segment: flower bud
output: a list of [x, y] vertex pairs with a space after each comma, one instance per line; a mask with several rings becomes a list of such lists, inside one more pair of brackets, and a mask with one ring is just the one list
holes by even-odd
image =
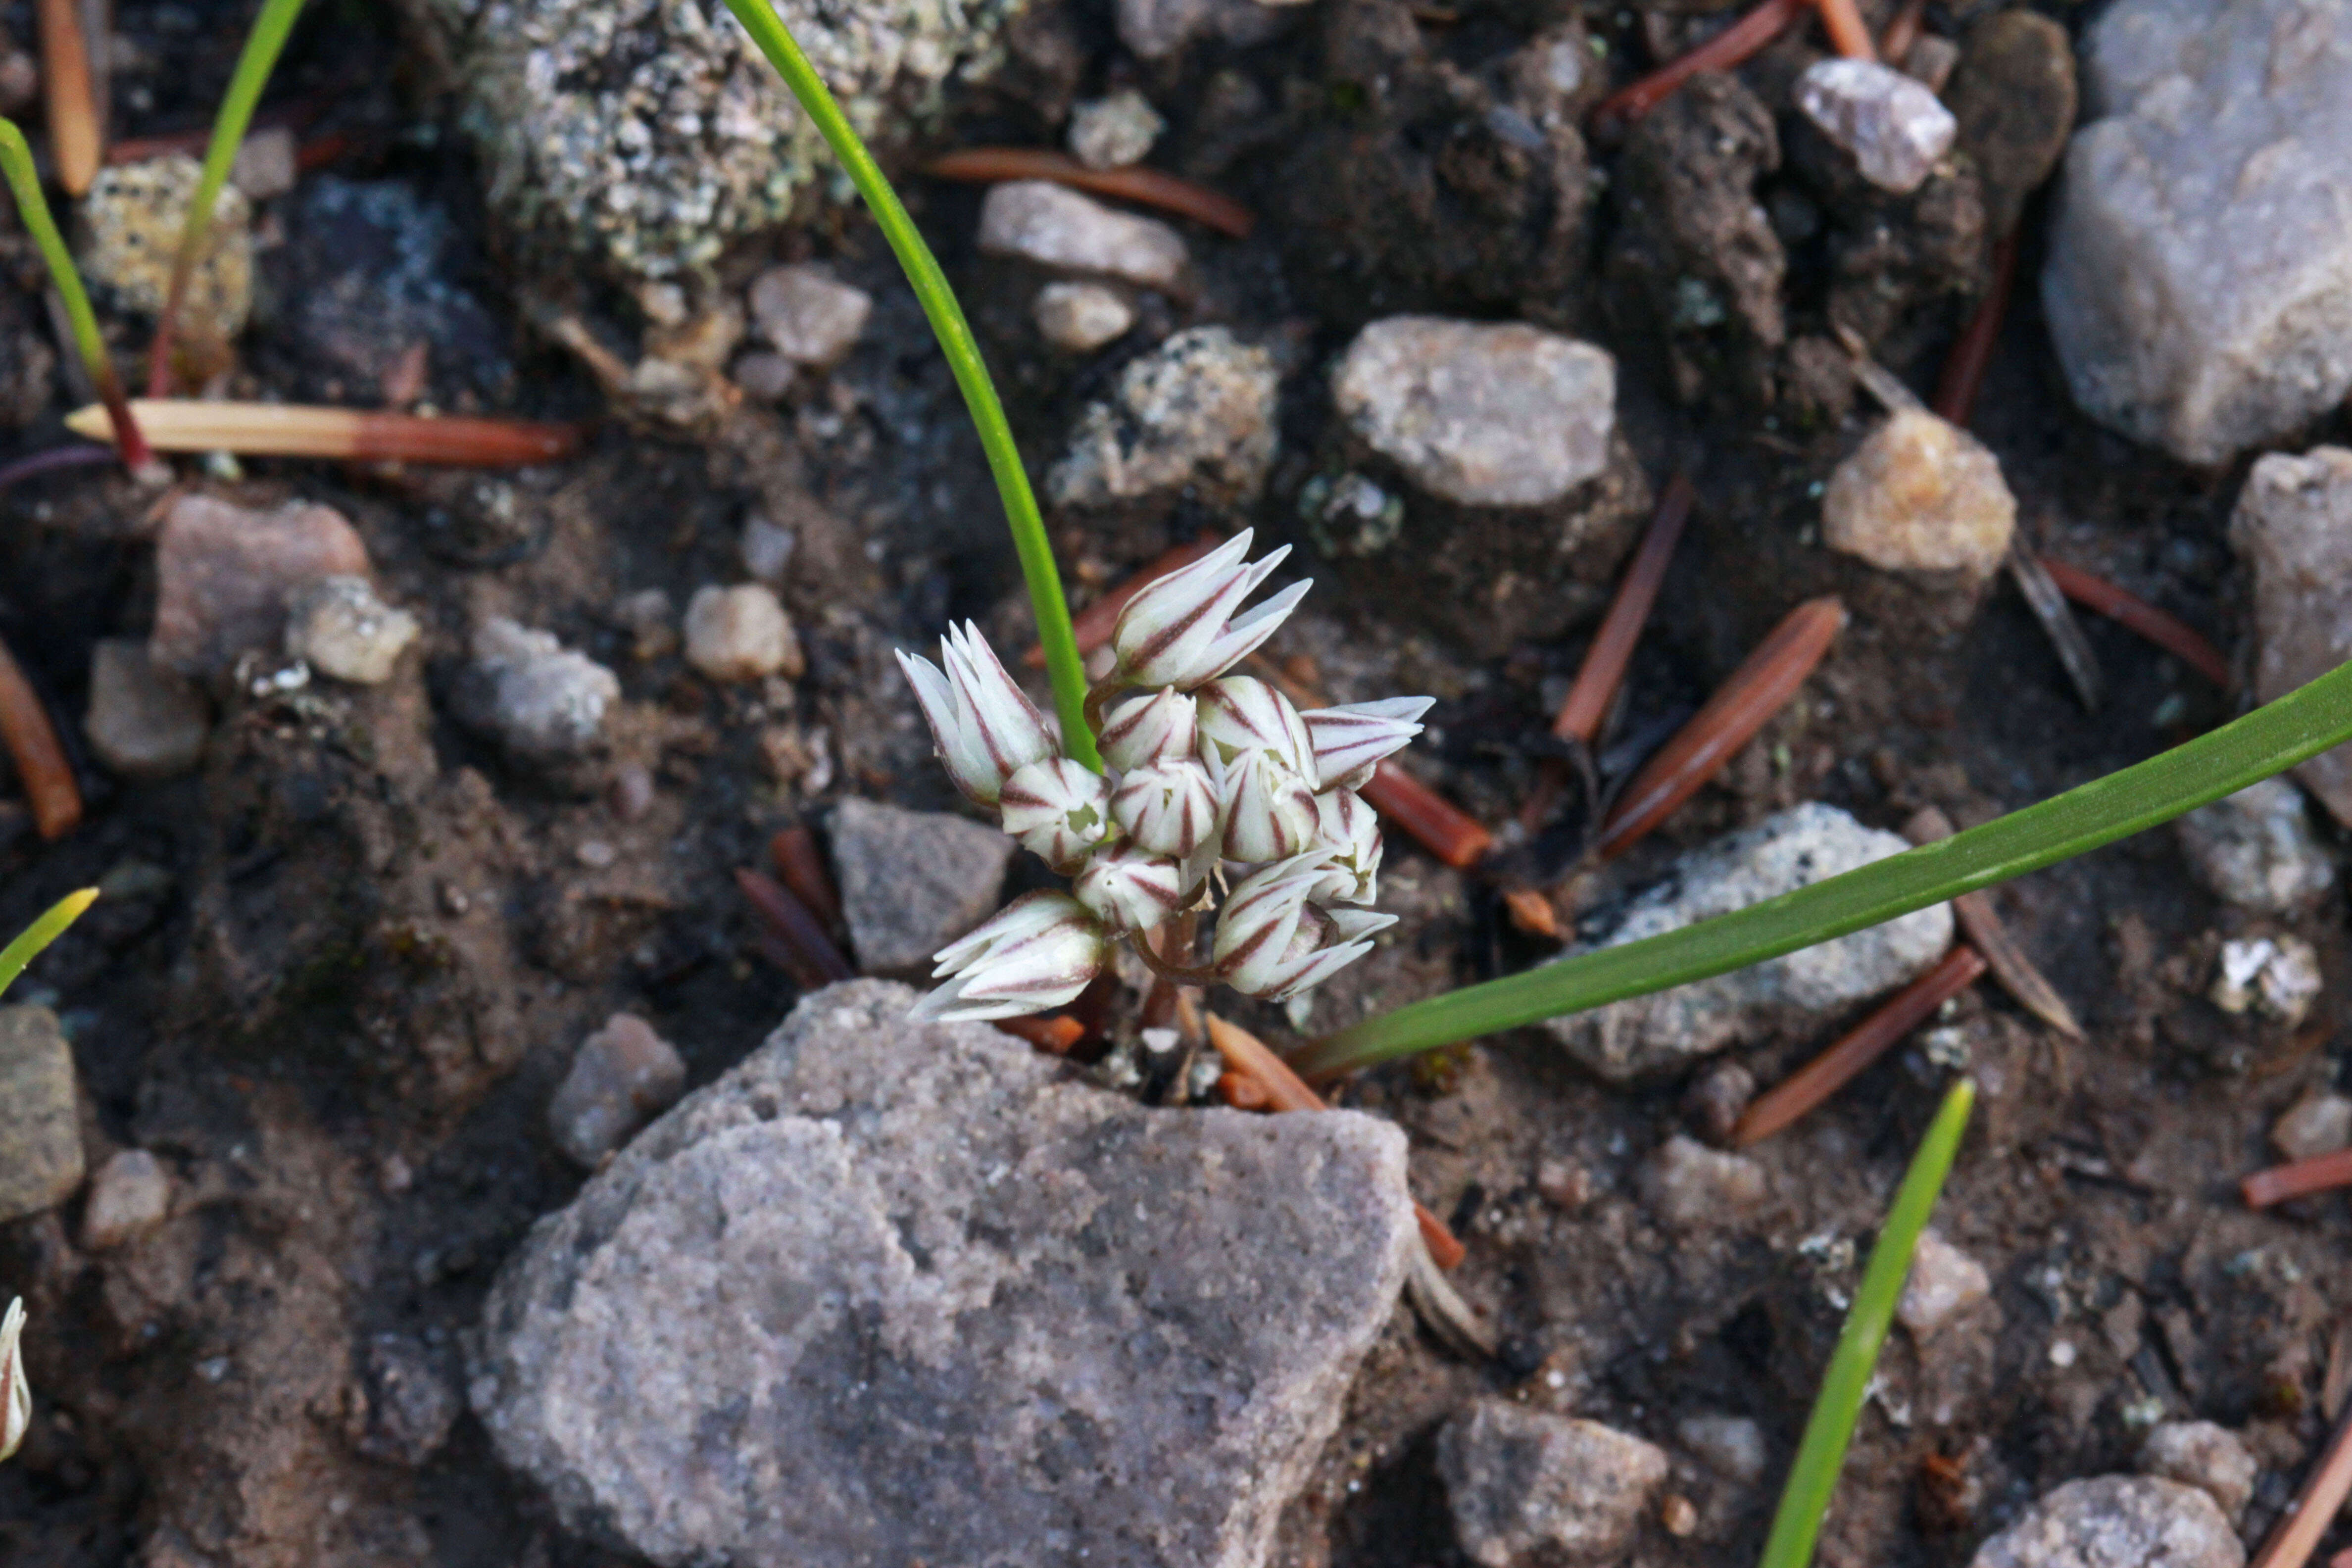
[[1097, 851], [1076, 878], [1073, 889], [1077, 900], [1116, 931], [1149, 931], [1183, 910], [1192, 900], [1185, 867], [1177, 860], [1144, 850], [1132, 843]]
[[1161, 762], [1128, 772], [1110, 796], [1110, 813], [1138, 847], [1150, 852], [1182, 859], [1190, 858], [1219, 834], [1216, 797], [1208, 773], [1196, 762], [1188, 759]]
[[1003, 828], [1057, 870], [1067, 872], [1097, 845], [1109, 829], [1109, 783], [1102, 776], [1070, 758], [1055, 758], [1025, 765], [1004, 782], [999, 802]]
[[1072, 1001], [1103, 969], [1110, 958], [1109, 937], [1078, 901], [1061, 893], [1036, 892], [1025, 895], [937, 955], [934, 978], [946, 981], [923, 997], [909, 1016], [919, 1021], [979, 1021], [1040, 1012]]
[[1303, 779], [1311, 793], [1319, 784], [1311, 733], [1303, 717], [1291, 702], [1267, 682], [1246, 677], [1229, 677], [1206, 684], [1198, 694], [1197, 732], [1203, 760], [1230, 763], [1249, 752], [1261, 752]]
[[31, 1424], [32, 1401], [22, 1361], [20, 1339], [25, 1315], [22, 1299], [12, 1299], [4, 1317], [0, 1315], [0, 1462], [15, 1455]]
[[1023, 767], [1055, 756], [1059, 750], [1040, 712], [1013, 680], [973, 623], [968, 622], [960, 629], [951, 628], [940, 644], [943, 668], [898, 650], [898, 660], [914, 689], [933, 734], [938, 752], [960, 790], [979, 805], [995, 805], [1005, 780]]
[[1111, 637], [1120, 674], [1128, 685], [1192, 687], [1219, 676], [1265, 641], [1295, 607], [1310, 584], [1296, 584], [1237, 619], [1234, 612], [1289, 552], [1286, 545], [1255, 563], [1244, 563], [1253, 532], [1247, 530], [1204, 557], [1145, 586], [1123, 607]]
[[1379, 762], [1405, 746], [1423, 727], [1417, 721], [1435, 700], [1429, 697], [1406, 697], [1307, 710], [1302, 717], [1311, 738], [1320, 783], [1325, 787], [1360, 788], [1370, 779]]
[[1159, 762], [1192, 758], [1196, 751], [1196, 705], [1193, 697], [1169, 688], [1150, 695], [1132, 698], [1112, 709], [1097, 742], [1100, 753], [1108, 765], [1124, 773]]
[[1369, 935], [1394, 922], [1394, 917], [1359, 910], [1324, 910], [1309, 902], [1309, 895], [1325, 868], [1320, 852], [1312, 852], [1265, 868], [1238, 885], [1219, 916], [1212, 958], [1220, 978], [1238, 991], [1266, 1000], [1281, 1001], [1307, 992], [1371, 949]]
[[1307, 781], [1261, 750], [1243, 753], [1216, 774], [1217, 803], [1224, 820], [1220, 851], [1226, 859], [1252, 864], [1287, 858], [1309, 848], [1315, 841], [1317, 813], [1315, 795]]
[[1317, 796], [1316, 847], [1327, 857], [1326, 868], [1309, 895], [1312, 901], [1319, 905], [1344, 904], [1369, 906], [1377, 900], [1377, 875], [1385, 847], [1376, 812], [1350, 789], [1331, 789]]

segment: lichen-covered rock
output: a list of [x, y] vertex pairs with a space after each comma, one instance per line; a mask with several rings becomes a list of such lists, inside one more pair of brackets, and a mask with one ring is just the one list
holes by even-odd
[[[2254, 685], [2258, 700], [2270, 701], [2352, 659], [2352, 449], [2322, 446], [2299, 458], [2276, 453], [2258, 460], [2249, 475], [2230, 524], [2230, 539], [2240, 556], [2252, 564], [2257, 643]], [[2294, 774], [2340, 822], [2352, 826], [2352, 743], [2331, 749], [2298, 766]]]
[[[197, 160], [184, 153], [104, 167], [84, 199], [82, 212], [89, 240], [80, 257], [89, 282], [130, 310], [158, 315], [166, 302], [178, 244], [203, 172]], [[176, 331], [189, 342], [217, 351], [242, 331], [253, 305], [253, 265], [249, 202], [236, 187], [225, 185], [216, 201], [205, 245], [183, 300]]]
[[1166, 127], [1166, 122], [1141, 92], [1127, 88], [1077, 105], [1072, 115], [1066, 139], [1072, 154], [1089, 168], [1107, 169], [1140, 163]]
[[[1621, 1081], [1672, 1070], [1703, 1056], [1852, 1005], [1906, 982], [1937, 960], [1950, 944], [1953, 920], [1948, 906], [1938, 904], [1864, 931], [1729, 973], [1548, 1022], [1543, 1027], [1582, 1064], [1605, 1079]], [[1895, 834], [1864, 826], [1841, 808], [1811, 802], [1684, 856], [1667, 880], [1633, 899], [1598, 940], [1571, 950], [1621, 945], [1754, 904], [1906, 849], [1906, 843]]]
[[2308, 821], [2302, 792], [2289, 780], [2274, 776], [2178, 818], [2177, 834], [2192, 868], [2211, 890], [2227, 901], [2264, 913], [2287, 914], [2310, 906], [2335, 884], [2336, 871], [2331, 854], [2318, 840]]
[[2245, 1550], [2208, 1493], [2174, 1481], [2143, 1477], [2108, 1476], [2065, 1483], [2034, 1503], [2018, 1521], [1986, 1542], [1970, 1561], [1973, 1568], [2243, 1568]]
[[2086, 37], [2091, 98], [2102, 116], [2074, 135], [2068, 153], [2042, 289], [2052, 336], [2077, 403], [2092, 416], [2190, 462], [2212, 465], [2291, 432], [2342, 402], [2352, 384], [2352, 164], [2339, 152], [2352, 133], [2352, 13], [2303, 0], [2123, 0], [2104, 12]]
[[2009, 552], [2017, 508], [1994, 455], [1969, 433], [1922, 408], [1898, 410], [1838, 468], [1822, 496], [1822, 542], [1885, 570], [1953, 574], [1968, 584], [1979, 584], [1996, 573]]
[[1667, 1477], [1670, 1461], [1655, 1445], [1595, 1422], [1555, 1415], [1488, 1395], [1449, 1421], [1438, 1437], [1438, 1469], [1445, 1483], [1458, 1545], [1479, 1568], [1514, 1568], [1536, 1563], [1582, 1564], [1617, 1561], [1631, 1544], [1643, 1517]]
[[[660, 279], [708, 266], [733, 240], [783, 221], [803, 195], [829, 199], [834, 163], [819, 134], [739, 24], [723, 9], [675, 0], [404, 0], [444, 53], [459, 89], [464, 122], [485, 158], [491, 203], [514, 226], [598, 259], [626, 279]], [[887, 157], [940, 112], [950, 86], [986, 79], [1003, 61], [1004, 30], [1021, 0], [879, 0], [847, 7], [782, 0], [779, 15], [861, 132]]]
[[1414, 1229], [1397, 1130], [1351, 1112], [1280, 1117], [1150, 1110], [1072, 1080], [1065, 1068], [986, 1025], [913, 1026], [906, 987], [862, 982], [817, 993], [757, 1053], [640, 1134], [567, 1208], [543, 1220], [502, 1273], [487, 1307], [470, 1396], [500, 1457], [542, 1486], [569, 1527], [665, 1564], [832, 1568], [877, 1563], [1118, 1563], [1150, 1568], [1255, 1568], [1267, 1551], [1277, 1515], [1335, 1426], [1350, 1377], [1392, 1310]]
[[1224, 327], [1202, 327], [1178, 333], [1124, 368], [1112, 398], [1084, 408], [1066, 455], [1046, 475], [1046, 494], [1056, 508], [1093, 509], [1166, 506], [1186, 492], [1206, 507], [1233, 507], [1255, 499], [1276, 453], [1278, 375], [1268, 351], [1241, 342]]
[[950, 813], [916, 812], [849, 796], [835, 810], [831, 825], [832, 849], [845, 917], [856, 959], [868, 973], [913, 975], [928, 973], [932, 955], [996, 910], [1000, 888], [1016, 847], [1013, 840], [996, 829]]

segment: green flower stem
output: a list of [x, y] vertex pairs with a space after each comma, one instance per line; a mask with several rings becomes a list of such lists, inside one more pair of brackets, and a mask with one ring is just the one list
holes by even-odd
[[33, 960], [77, 921], [100, 896], [99, 889], [94, 888], [79, 890], [55, 904], [0, 952], [0, 993], [5, 993]]
[[1917, 1243], [1953, 1163], [1972, 1106], [1976, 1088], [1964, 1079], [1951, 1087], [1897, 1190], [1829, 1362], [1759, 1562], [1759, 1568], [1809, 1568], [1880, 1351], [1891, 1323]]
[[1693, 982], [1782, 955], [2041, 868], [2152, 826], [2284, 770], [2352, 736], [2352, 663], [2215, 731], [2166, 752], [1978, 827], [1709, 921], [1426, 999], [1342, 1029], [1309, 1047], [1294, 1065], [1316, 1080], [1444, 1045]]
[[1084, 713], [1087, 682], [1051, 545], [1011, 429], [979, 349], [950, 284], [895, 192], [814, 69], [766, 0], [725, 0], [784, 80], [844, 166], [898, 258], [939, 339], [976, 426], [1005, 510], [1031, 598], [1068, 754], [1097, 771], [1102, 767]]
[[176, 319], [212, 223], [215, 206], [231, 172], [263, 90], [302, 7], [303, 0], [265, 0], [238, 58], [226, 93], [216, 114], [197, 190], [185, 219], [176, 252], [166, 300], [150, 352], [148, 395], [152, 397], [167, 396], [171, 390], [170, 351]]
[[63, 302], [78, 352], [109, 414], [123, 464], [135, 472], [150, 462], [152, 455], [135, 422], [100, 334], [96, 317], [68, 248], [47, 205], [26, 140], [15, 122], [0, 117], [0, 168]]

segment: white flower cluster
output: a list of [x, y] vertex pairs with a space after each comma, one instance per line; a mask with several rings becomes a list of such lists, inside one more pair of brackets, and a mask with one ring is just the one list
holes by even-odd
[[0, 1462], [13, 1457], [28, 1428], [32, 1412], [31, 1394], [26, 1381], [19, 1342], [25, 1316], [22, 1300], [12, 1300], [4, 1316], [0, 1316]]
[[[917, 1008], [918, 1017], [976, 1021], [1037, 1012], [1069, 1003], [1109, 963], [1115, 942], [1127, 939], [1160, 971], [1278, 1002], [1304, 994], [1370, 949], [1370, 936], [1395, 920], [1372, 911], [1383, 845], [1375, 814], [1355, 793], [1381, 761], [1410, 742], [1431, 699], [1408, 698], [1300, 711], [1266, 682], [1225, 673], [1271, 637], [1308, 588], [1302, 581], [1244, 615], [1237, 609], [1287, 553], [1287, 547], [1248, 564], [1249, 531], [1199, 561], [1147, 585], [1123, 609], [1111, 637], [1116, 665], [1088, 696], [1090, 719], [1118, 693], [1145, 689], [1108, 710], [1098, 739], [1107, 775], [1064, 755], [1049, 727], [971, 623], [941, 640], [941, 666], [899, 652], [947, 768], [966, 796], [998, 812], [1004, 829], [1073, 882], [1070, 893], [1032, 892], [935, 956], [940, 984]], [[1176, 917], [1208, 909], [1213, 881], [1228, 886], [1205, 964], [1171, 963], [1140, 940]]]

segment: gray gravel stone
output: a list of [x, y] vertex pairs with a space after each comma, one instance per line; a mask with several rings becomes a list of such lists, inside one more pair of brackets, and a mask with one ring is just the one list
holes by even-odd
[[550, 1102], [549, 1121], [557, 1143], [578, 1163], [592, 1168], [619, 1148], [649, 1120], [676, 1102], [685, 1087], [686, 1067], [675, 1048], [640, 1017], [617, 1013], [580, 1045], [569, 1070]]
[[[1543, 1026], [1588, 1068], [1615, 1082], [1670, 1071], [1703, 1056], [1841, 1009], [1906, 982], [1941, 957], [1952, 939], [1949, 906], [1937, 904], [1892, 921], [1753, 967], [1548, 1023]], [[1745, 907], [1908, 848], [1895, 834], [1866, 827], [1838, 807], [1810, 802], [1686, 855], [1666, 880], [1635, 898], [1600, 940], [1579, 947], [1620, 945]]]
[[1896, 1317], [1915, 1337], [1925, 1339], [1967, 1309], [1989, 1298], [1991, 1281], [1982, 1266], [1932, 1228], [1922, 1233], [1915, 1249], [1910, 1270], [1897, 1303]]
[[2261, 912], [2285, 914], [2308, 907], [2331, 889], [2336, 877], [2333, 860], [2308, 824], [2302, 793], [2289, 779], [2271, 778], [2178, 818], [2176, 831], [2192, 868], [2218, 897]]
[[814, 263], [772, 268], [754, 279], [748, 298], [759, 331], [782, 356], [796, 363], [822, 368], [835, 364], [855, 346], [871, 313], [873, 300], [866, 291], [835, 279], [829, 268]]
[[1822, 499], [1822, 543], [1885, 570], [1958, 574], [1966, 583], [1981, 583], [1998, 571], [2008, 552], [2014, 530], [2016, 505], [1994, 455], [1968, 432], [1924, 409], [1896, 411], [1838, 467]]
[[415, 616], [384, 604], [364, 576], [337, 575], [320, 579], [292, 591], [288, 599], [287, 650], [321, 675], [356, 684], [375, 686], [390, 679], [399, 657], [422, 630]]
[[752, 680], [777, 674], [794, 679], [803, 670], [803, 658], [793, 626], [773, 591], [762, 583], [725, 587], [710, 584], [698, 590], [688, 605], [684, 622], [685, 658], [693, 668], [713, 680], [728, 682]]
[[2252, 1497], [2259, 1467], [2255, 1458], [2237, 1435], [2211, 1422], [2166, 1422], [2150, 1432], [2140, 1452], [2137, 1465], [2142, 1473], [2194, 1487], [2210, 1495], [2227, 1521], [2237, 1521]]
[[410, 1468], [421, 1466], [443, 1447], [465, 1404], [451, 1354], [404, 1332], [380, 1332], [369, 1338], [364, 1364], [366, 1421], [357, 1446], [369, 1457]]
[[166, 514], [157, 542], [157, 607], [149, 646], [157, 663], [201, 679], [228, 670], [246, 651], [277, 651], [287, 623], [287, 598], [294, 590], [326, 576], [368, 574], [371, 564], [362, 541], [343, 516], [328, 507], [292, 501], [268, 511], [248, 509], [198, 493], [175, 500]]
[[526, 627], [502, 616], [490, 616], [477, 629], [473, 641], [473, 662], [457, 682], [456, 708], [461, 720], [497, 741], [517, 760], [530, 763], [559, 763], [585, 754], [599, 740], [607, 709], [621, 697], [618, 680], [609, 669], [576, 651], [565, 649], [551, 634]]
[[113, 1154], [91, 1175], [81, 1224], [81, 1246], [93, 1253], [115, 1248], [161, 1224], [169, 1212], [172, 1196], [171, 1175], [150, 1152], [131, 1148]]
[[82, 1183], [85, 1168], [76, 1101], [77, 1078], [73, 1056], [55, 1014], [44, 1006], [0, 1006], [0, 1224], [47, 1210], [70, 1197]]
[[997, 829], [950, 814], [914, 812], [851, 796], [841, 801], [830, 822], [833, 856], [852, 943], [862, 969], [874, 974], [929, 975], [932, 955], [995, 911], [1004, 875], [1017, 845]]
[[1763, 1479], [1769, 1460], [1768, 1444], [1760, 1424], [1748, 1417], [1702, 1414], [1683, 1419], [1675, 1430], [1683, 1445], [1716, 1472], [1728, 1479], [1749, 1486]]
[[2340, 153], [2352, 131], [2352, 12], [2304, 0], [2123, 0], [2105, 11], [2085, 38], [2091, 101], [2103, 117], [2076, 133], [2069, 148], [2042, 288], [2053, 338], [2078, 403], [2092, 416], [2192, 463], [2221, 464], [2242, 450], [2286, 435], [2339, 404], [2352, 386], [2352, 165]]
[[1114, 210], [1076, 191], [1046, 181], [1015, 181], [992, 186], [982, 204], [978, 246], [983, 253], [1017, 258], [1055, 269], [1109, 276], [1150, 288], [1171, 289], [1181, 279], [1190, 257], [1182, 238], [1165, 223]]
[[2204, 1491], [2169, 1480], [2140, 1477], [2110, 1476], [2065, 1483], [2034, 1503], [2019, 1521], [1985, 1542], [1971, 1561], [1971, 1568], [2242, 1568], [2246, 1552], [2219, 1509]]
[[2352, 1146], [2352, 1100], [2335, 1092], [2308, 1095], [2279, 1117], [2270, 1131], [2271, 1144], [2284, 1159], [2296, 1162]]
[[209, 706], [201, 690], [177, 672], [156, 666], [143, 639], [101, 639], [93, 647], [89, 708], [83, 728], [100, 762], [117, 775], [142, 780], [170, 778], [192, 771], [202, 760], [210, 728]]
[[1769, 1194], [1763, 1166], [1748, 1156], [1714, 1150], [1684, 1134], [1675, 1134], [1659, 1148], [1642, 1170], [1642, 1194], [1660, 1221], [1672, 1229], [1687, 1231], [1734, 1223], [1758, 1209]]
[[1208, 507], [1238, 506], [1256, 498], [1276, 453], [1278, 375], [1268, 351], [1241, 342], [1224, 327], [1202, 327], [1178, 333], [1124, 367], [1112, 399], [1090, 404], [1082, 411], [1066, 456], [1048, 471], [1045, 487], [1055, 507], [1099, 508], [1192, 495]]
[[1902, 72], [1874, 61], [1829, 58], [1808, 66], [1796, 86], [1798, 109], [1832, 142], [1855, 158], [1859, 171], [1870, 184], [1900, 195], [1917, 189], [1955, 141], [1958, 121], [1927, 87]]
[[1043, 286], [1033, 303], [1033, 315], [1042, 335], [1055, 347], [1074, 353], [1088, 353], [1125, 334], [1136, 320], [1133, 309], [1117, 291], [1099, 284], [1085, 282], [1055, 282]]
[[[2274, 453], [2254, 463], [2231, 521], [2230, 537], [2240, 557], [2252, 565], [2257, 646], [2254, 682], [2258, 700], [2270, 701], [2352, 659], [2352, 449], [2321, 446], [2300, 457]], [[2352, 743], [2330, 749], [2299, 766], [2294, 774], [2340, 822], [2352, 826]]]
[[1077, 105], [1073, 112], [1067, 134], [1068, 149], [1080, 163], [1097, 170], [1140, 163], [1165, 128], [1167, 123], [1142, 94], [1129, 87]]
[[541, 1220], [493, 1288], [473, 1369], [471, 1401], [504, 1461], [542, 1484], [569, 1527], [669, 1566], [812, 1568], [886, 1563], [1251, 1568], [1264, 1561], [1278, 1514], [1334, 1430], [1351, 1374], [1392, 1311], [1413, 1230], [1399, 1131], [1352, 1112], [1281, 1117], [1151, 1110], [1072, 1080], [1065, 1068], [985, 1025], [912, 1026], [908, 987], [856, 982], [809, 997], [761, 1050], [642, 1133], [562, 1211]]
[[1438, 1468], [1444, 1481], [1459, 1547], [1479, 1568], [1514, 1568], [1538, 1563], [1576, 1564], [1613, 1561], [1626, 1550], [1669, 1471], [1667, 1456], [1653, 1444], [1599, 1424], [1528, 1408], [1488, 1395], [1448, 1421], [1438, 1438]]
[[1342, 358], [1332, 384], [1337, 410], [1358, 435], [1433, 496], [1469, 506], [1530, 507], [1556, 501], [1607, 468], [1615, 420], [1615, 363], [1598, 347], [1521, 323], [1483, 323], [1423, 316], [1399, 316], [1374, 322], [1361, 331]]

